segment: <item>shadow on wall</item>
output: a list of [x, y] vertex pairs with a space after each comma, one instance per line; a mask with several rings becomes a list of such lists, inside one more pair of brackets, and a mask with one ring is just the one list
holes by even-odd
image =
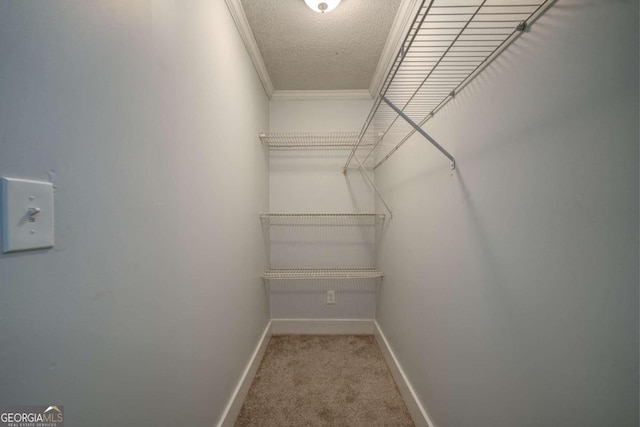
[[[348, 169], [344, 176], [350, 199], [352, 203], [356, 208], [359, 213], [366, 213], [370, 212], [369, 208], [360, 207], [358, 200], [363, 198], [361, 194], [363, 190], [368, 191], [367, 196], [375, 197], [374, 190], [359, 170], [357, 174], [357, 178], [354, 177], [356, 171]], [[361, 197], [357, 197], [359, 193]], [[357, 185], [353, 184], [360, 183]]]

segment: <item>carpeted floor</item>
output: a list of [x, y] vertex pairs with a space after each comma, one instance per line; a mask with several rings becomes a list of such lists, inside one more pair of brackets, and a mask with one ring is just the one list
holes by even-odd
[[291, 426], [415, 426], [397, 389], [377, 344], [373, 336], [318, 336], [284, 335], [273, 336], [236, 422], [236, 426], [284, 427]]

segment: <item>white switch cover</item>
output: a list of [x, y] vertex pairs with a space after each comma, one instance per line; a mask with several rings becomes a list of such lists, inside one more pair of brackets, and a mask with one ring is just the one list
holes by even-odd
[[0, 203], [2, 212], [2, 249], [4, 253], [54, 247], [54, 216], [53, 187], [52, 183], [2, 177], [0, 182], [1, 196]]

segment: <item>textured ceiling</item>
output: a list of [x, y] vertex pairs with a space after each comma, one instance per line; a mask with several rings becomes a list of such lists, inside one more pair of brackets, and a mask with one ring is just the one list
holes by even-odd
[[401, 0], [345, 0], [332, 12], [322, 14], [314, 12], [306, 6], [303, 0], [240, 0], [275, 90], [345, 90], [368, 89], [397, 10]]

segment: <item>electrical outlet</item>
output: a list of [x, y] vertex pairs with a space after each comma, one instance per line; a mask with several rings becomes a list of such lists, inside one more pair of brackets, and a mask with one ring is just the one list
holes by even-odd
[[335, 290], [328, 290], [327, 293], [327, 304], [336, 304], [336, 299]]

